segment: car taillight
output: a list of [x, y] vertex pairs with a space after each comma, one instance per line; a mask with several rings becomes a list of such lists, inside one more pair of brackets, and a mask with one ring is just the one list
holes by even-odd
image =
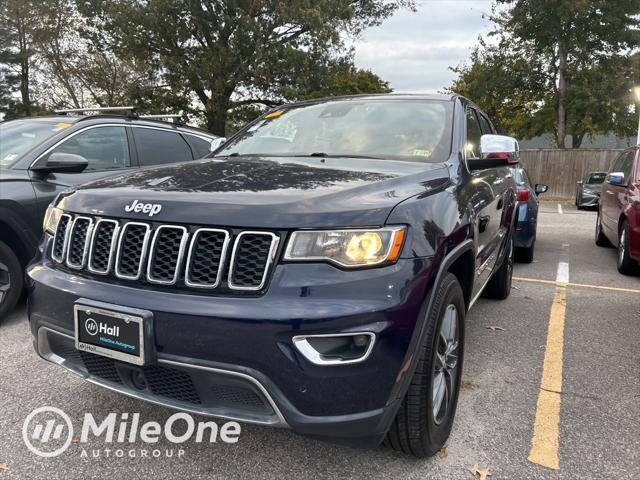
[[518, 201], [528, 201], [530, 198], [530, 190], [526, 188], [518, 188]]

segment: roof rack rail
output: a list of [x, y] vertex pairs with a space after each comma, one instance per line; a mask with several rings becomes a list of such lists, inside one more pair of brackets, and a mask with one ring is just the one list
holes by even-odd
[[153, 120], [172, 120], [175, 125], [183, 126], [186, 125], [186, 119], [184, 115], [178, 114], [158, 114], [154, 115], [141, 115], [138, 117], [142, 119]]
[[121, 111], [125, 111], [128, 118], [137, 118], [139, 117], [134, 106], [118, 106], [116, 107], [93, 107], [70, 109], [63, 109], [55, 110], [54, 112], [59, 115], [66, 115], [70, 113], [80, 113], [80, 114], [88, 112], [106, 112]]

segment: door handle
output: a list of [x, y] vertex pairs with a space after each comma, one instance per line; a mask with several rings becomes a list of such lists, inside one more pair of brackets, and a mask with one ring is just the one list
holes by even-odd
[[486, 215], [487, 216], [481, 216], [479, 217], [478, 226], [479, 233], [483, 233], [486, 229], [488, 225], [490, 220], [490, 216]]

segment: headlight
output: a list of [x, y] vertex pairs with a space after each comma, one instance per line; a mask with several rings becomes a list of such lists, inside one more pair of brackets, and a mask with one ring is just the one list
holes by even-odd
[[396, 261], [400, 254], [406, 231], [406, 227], [386, 227], [380, 229], [364, 230], [360, 229], [316, 231], [297, 231], [293, 233], [288, 243], [284, 258], [290, 261], [328, 261], [344, 267], [355, 267], [372, 266]]
[[54, 207], [52, 203], [48, 207], [45, 214], [43, 225], [43, 230], [54, 235], [55, 235], [59, 221], [63, 213], [61, 209]]

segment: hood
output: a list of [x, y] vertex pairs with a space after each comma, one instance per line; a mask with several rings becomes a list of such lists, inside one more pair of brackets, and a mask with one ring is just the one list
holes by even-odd
[[600, 193], [602, 189], [602, 184], [598, 184], [594, 183], [595, 184], [583, 184], [583, 189], [586, 190], [590, 190], [594, 192]]
[[[78, 187], [75, 193], [63, 199], [58, 206], [73, 212], [141, 220], [202, 225], [265, 228], [316, 228], [332, 226], [367, 226], [382, 225], [395, 205], [409, 197], [431, 191], [449, 182], [448, 169], [442, 164], [434, 164], [380, 160], [341, 158], [302, 158], [294, 157], [240, 158], [210, 159], [143, 170], [133, 173], [100, 180]], [[140, 211], [135, 208], [136, 204], [154, 205]]]

